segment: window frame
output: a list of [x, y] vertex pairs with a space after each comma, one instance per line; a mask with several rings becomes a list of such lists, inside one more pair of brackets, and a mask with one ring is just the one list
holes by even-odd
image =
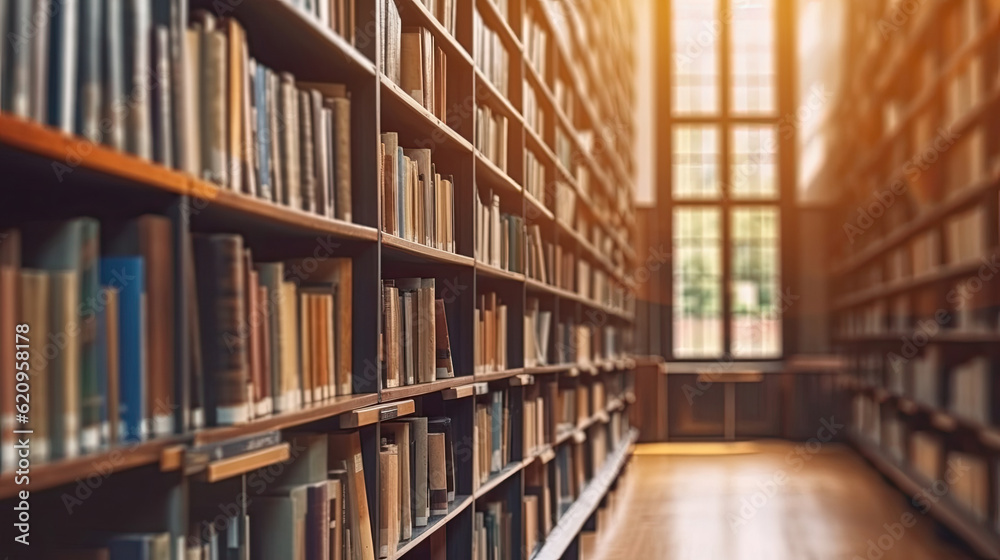
[[[673, 248], [673, 216], [675, 208], [708, 206], [718, 209], [721, 215], [722, 263], [722, 355], [677, 356], [674, 347], [674, 317], [678, 308], [674, 299], [674, 262], [671, 258], [660, 284], [669, 310], [661, 315], [662, 353], [668, 360], [682, 362], [730, 361], [737, 362], [758, 362], [782, 359], [795, 351], [794, 303], [785, 299], [785, 293], [795, 294], [790, 266], [795, 254], [794, 231], [795, 164], [794, 87], [794, 0], [774, 0], [773, 16], [774, 112], [767, 114], [733, 111], [732, 34], [732, 11], [734, 5], [747, 0], [717, 0], [717, 18], [721, 30], [717, 37], [717, 106], [714, 113], [674, 112], [674, 89], [673, 0], [659, 2], [658, 22], [661, 28], [659, 48], [658, 140], [657, 195], [662, 235]], [[733, 356], [733, 326], [732, 213], [735, 208], [774, 207], [779, 213], [778, 235], [779, 239], [778, 292], [777, 304], [781, 321], [780, 348], [777, 354], [761, 356]], [[718, 197], [675, 197], [673, 186], [673, 139], [676, 126], [714, 126], [719, 143], [717, 164], [722, 191]], [[746, 126], [774, 126], [777, 148], [775, 155], [777, 190], [775, 198], [746, 197], [735, 199], [731, 196], [733, 179], [732, 160], [733, 132], [737, 127]]]

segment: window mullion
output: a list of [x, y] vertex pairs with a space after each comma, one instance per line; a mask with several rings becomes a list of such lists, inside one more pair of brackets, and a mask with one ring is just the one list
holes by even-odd
[[731, 238], [730, 207], [731, 193], [730, 148], [730, 98], [732, 94], [730, 65], [731, 61], [730, 46], [731, 42], [732, 0], [719, 0], [721, 31], [719, 61], [720, 59], [719, 85], [721, 106], [720, 111], [720, 159], [719, 164], [720, 178], [722, 182], [720, 211], [722, 258], [722, 284], [721, 288], [723, 357], [732, 355], [731, 312]]

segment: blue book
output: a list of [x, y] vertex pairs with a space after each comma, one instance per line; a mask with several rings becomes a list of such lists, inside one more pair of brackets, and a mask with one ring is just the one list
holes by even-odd
[[119, 292], [119, 379], [120, 389], [119, 412], [122, 431], [120, 439], [124, 441], [140, 441], [146, 438], [149, 427], [146, 411], [145, 330], [145, 294], [144, 263], [140, 256], [101, 258], [101, 285], [115, 287]]
[[268, 69], [258, 62], [254, 79], [254, 92], [257, 121], [257, 134], [258, 164], [259, 168], [258, 179], [259, 191], [258, 195], [266, 200], [273, 200], [271, 181], [271, 170], [270, 161], [272, 140], [267, 106]]
[[[110, 444], [113, 440], [109, 431], [107, 398], [108, 392], [108, 369], [110, 364], [107, 331], [108, 325], [107, 316], [108, 308], [102, 305], [98, 308], [97, 317], [96, 350], [97, 371], [98, 411], [100, 423], [100, 438], [102, 446]], [[101, 293], [102, 301], [106, 301], [107, 293], [114, 291], [105, 287]]]

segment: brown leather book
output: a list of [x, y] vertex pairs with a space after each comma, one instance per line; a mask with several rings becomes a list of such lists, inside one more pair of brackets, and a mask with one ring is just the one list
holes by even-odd
[[262, 382], [261, 373], [261, 365], [259, 359], [260, 341], [259, 310], [257, 298], [259, 286], [258, 273], [253, 270], [252, 257], [249, 250], [244, 250], [244, 280], [246, 287], [244, 296], [246, 315], [240, 322], [241, 329], [233, 334], [246, 339], [248, 376], [247, 377], [247, 393], [251, 417], [256, 417], [260, 415], [259, 404], [262, 398], [261, 389]]
[[219, 26], [225, 32], [227, 41], [225, 67], [227, 71], [226, 81], [228, 97], [226, 121], [228, 128], [226, 163], [228, 170], [228, 188], [237, 191], [242, 190], [243, 148], [244, 135], [243, 128], [245, 124], [243, 114], [245, 87], [244, 67], [245, 33], [242, 27], [235, 18], [226, 18]]
[[448, 514], [448, 495], [446, 461], [446, 438], [444, 433], [428, 433], [428, 442], [427, 446], [428, 460], [429, 496], [431, 516], [441, 516]]
[[249, 409], [247, 396], [248, 362], [246, 339], [238, 336], [245, 316], [245, 282], [242, 238], [236, 235], [214, 234], [193, 236], [202, 352], [204, 367], [206, 418], [208, 425], [227, 425], [244, 423], [249, 420]]
[[308, 405], [314, 403], [314, 394], [315, 380], [313, 370], [313, 360], [312, 317], [313, 313], [312, 304], [312, 294], [306, 293], [299, 293], [298, 297], [299, 303], [299, 320], [298, 339], [297, 343], [299, 350], [301, 369], [301, 386], [304, 404]]
[[20, 234], [18, 230], [12, 229], [0, 231], [0, 340], [4, 341], [0, 346], [0, 473], [16, 469], [17, 459], [14, 448], [15, 439], [12, 431], [16, 429], [15, 418], [15, 402], [14, 389], [17, 382], [15, 373], [19, 371], [17, 357], [18, 345], [23, 345], [30, 350], [32, 335], [30, 331], [26, 333], [18, 333], [16, 328], [20, 319], [18, 311], [19, 300], [20, 246]]
[[384, 443], [381, 448], [379, 456], [379, 481], [380, 503], [379, 516], [380, 520], [379, 543], [379, 557], [384, 558], [394, 558], [398, 547], [400, 532], [399, 488], [400, 484], [399, 455], [399, 449], [397, 445]]
[[351, 102], [349, 97], [337, 97], [328, 102], [330, 107], [333, 111], [334, 128], [333, 132], [335, 160], [334, 165], [334, 179], [335, 217], [340, 220], [352, 222], [352, 179], [351, 170], [352, 166], [351, 147]]
[[436, 346], [436, 379], [442, 379], [451, 378], [455, 376], [453, 365], [447, 322], [445, 303], [443, 299], [437, 299], [434, 301], [435, 309], [435, 326], [436, 334], [435, 338]]

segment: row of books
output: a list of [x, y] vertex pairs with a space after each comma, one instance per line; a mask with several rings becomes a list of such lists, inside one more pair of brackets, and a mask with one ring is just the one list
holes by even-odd
[[383, 328], [382, 339], [383, 383], [386, 388], [433, 382], [438, 379], [455, 377], [444, 299], [436, 299], [434, 278], [402, 278], [383, 281]]
[[547, 51], [548, 35], [546, 29], [536, 20], [541, 19], [534, 13], [534, 9], [529, 9], [524, 14], [522, 31], [523, 37], [523, 50], [528, 62], [537, 71], [538, 75], [543, 77], [547, 76]]
[[542, 387], [550, 388], [554, 383], [538, 383], [525, 387], [523, 401], [523, 435], [522, 446], [525, 457], [531, 457], [541, 452], [545, 446], [553, 443], [549, 437], [548, 422], [549, 414], [546, 404], [546, 400], [543, 396]]
[[[3, 471], [14, 470], [17, 460], [14, 450], [15, 401], [13, 392], [17, 383], [29, 383], [32, 399], [28, 413], [28, 427], [33, 430], [32, 461], [68, 458], [106, 448], [118, 441], [140, 439], [149, 435], [166, 435], [175, 432], [174, 350], [173, 227], [167, 218], [146, 216], [132, 220], [102, 224], [90, 218], [24, 224], [18, 229], [5, 230], [0, 237], [0, 331], [12, 341], [8, 349], [0, 350], [3, 433], [0, 437]], [[24, 347], [14, 350], [15, 334]]]
[[472, 560], [506, 560], [512, 557], [514, 552], [513, 548], [514, 520], [513, 513], [508, 510], [506, 502], [500, 501], [492, 501], [482, 504], [483, 510], [475, 512], [473, 529], [474, 531]]
[[479, 11], [473, 11], [473, 46], [474, 62], [493, 86], [505, 97], [509, 97], [510, 67], [510, 56], [500, 35], [495, 31], [486, 25]]
[[534, 87], [528, 86], [524, 88], [523, 110], [522, 113], [526, 126], [535, 132], [540, 135], [544, 133], [545, 116], [544, 112], [540, 106], [538, 100]]
[[497, 165], [502, 171], [507, 172], [508, 168], [508, 119], [506, 115], [495, 111], [487, 105], [478, 105], [477, 109], [475, 138], [474, 145], [487, 159]]
[[355, 0], [285, 0], [319, 21], [321, 25], [329, 28], [342, 37], [353, 46], [355, 42], [357, 22]]
[[379, 178], [383, 193], [382, 224], [385, 232], [407, 240], [450, 252], [455, 252], [455, 188], [453, 176], [439, 173], [430, 149], [412, 149], [399, 146], [398, 134], [392, 132], [381, 135]]
[[517, 273], [524, 273], [525, 249], [525, 229], [523, 217], [501, 212], [499, 195], [487, 192], [488, 202], [483, 202], [477, 194], [476, 199], [476, 224], [475, 255], [478, 260], [502, 269]]
[[553, 243], [543, 240], [541, 230], [539, 224], [532, 224], [527, 227], [525, 248], [526, 252], [525, 273], [527, 277], [547, 284], [550, 283], [551, 273], [549, 269], [550, 257], [553, 251]]
[[510, 424], [510, 396], [507, 390], [495, 390], [477, 398], [475, 406], [474, 446], [475, 450], [473, 461], [473, 487], [477, 488], [487, 481], [490, 476], [500, 472], [512, 461], [513, 434]]
[[476, 373], [483, 373], [506, 370], [508, 363], [507, 341], [508, 325], [508, 307], [500, 299], [495, 292], [480, 293], [474, 313], [474, 364]]
[[[410, 96], [442, 121], [447, 120], [447, 58], [444, 51], [440, 46], [436, 46], [433, 32], [427, 28], [415, 27], [398, 27], [398, 22], [394, 21], [390, 25], [390, 29], [402, 29], [399, 33], [386, 37], [386, 57], [390, 57], [387, 63], [391, 78]], [[398, 79], [396, 74], [398, 68]]]
[[524, 182], [523, 186], [526, 192], [532, 196], [544, 206], [546, 203], [546, 170], [544, 165], [531, 150], [526, 149], [524, 153]]
[[530, 297], [526, 299], [524, 318], [524, 347], [525, 351], [524, 364], [527, 367], [543, 366], [548, 364], [550, 334], [552, 322], [552, 311], [541, 309], [539, 299]]
[[380, 424], [383, 436], [379, 454], [380, 515], [379, 558], [394, 558], [400, 543], [411, 539], [414, 529], [427, 526], [435, 519], [448, 514], [449, 509], [456, 499], [456, 469], [452, 419], [447, 417], [415, 417]]

